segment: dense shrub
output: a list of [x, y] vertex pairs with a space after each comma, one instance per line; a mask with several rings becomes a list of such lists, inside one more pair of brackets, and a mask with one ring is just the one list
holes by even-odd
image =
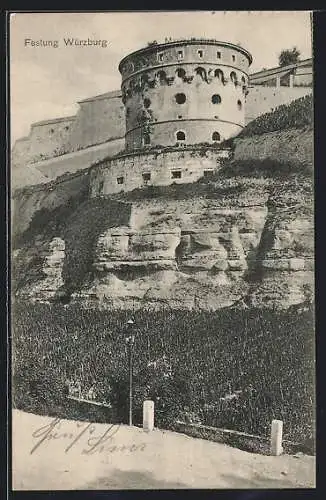
[[220, 170], [216, 172], [215, 176], [216, 180], [227, 177], [230, 178], [245, 177], [258, 177], [267, 179], [268, 178], [275, 180], [280, 179], [288, 180], [295, 177], [301, 180], [301, 178], [307, 178], [310, 186], [312, 183], [312, 169], [310, 163], [287, 161], [289, 162], [282, 162], [278, 160], [270, 158], [265, 158], [263, 159], [235, 160], [227, 164]]
[[[142, 402], [146, 398], [154, 399], [156, 406], [156, 425], [171, 428], [177, 419], [263, 435], [269, 434], [271, 420], [275, 417], [284, 421], [285, 438], [299, 442], [313, 437], [314, 419], [314, 343], [312, 310], [308, 307], [285, 311], [271, 311], [227, 309], [209, 313], [165, 310], [156, 312], [143, 310], [134, 312], [136, 341], [134, 348], [134, 401], [136, 423], [141, 421]], [[13, 310], [13, 404], [18, 408], [38, 413], [72, 418], [101, 420], [126, 421], [128, 413], [128, 363], [125, 325], [131, 314], [125, 311], [83, 310], [74, 305], [65, 306], [57, 305], [15, 303]], [[90, 405], [74, 403], [67, 399], [67, 383], [80, 384], [84, 398], [91, 387], [95, 393], [95, 400], [111, 404], [111, 409], [101, 410]]]
[[312, 95], [308, 95], [293, 101], [287, 105], [280, 105], [273, 111], [262, 115], [249, 123], [241, 132], [237, 137], [247, 137], [255, 135], [261, 135], [268, 132], [276, 131], [293, 128], [313, 127], [313, 99]]

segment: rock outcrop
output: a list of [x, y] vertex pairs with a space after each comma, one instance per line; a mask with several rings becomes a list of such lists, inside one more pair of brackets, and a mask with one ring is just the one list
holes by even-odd
[[[65, 222], [64, 230], [53, 228], [57, 233], [46, 245], [40, 236], [31, 240], [30, 247], [21, 248], [16, 258], [22, 262], [29, 256], [28, 282], [16, 288], [18, 295], [38, 300], [46, 300], [68, 294], [70, 300], [94, 307], [136, 308], [144, 306], [158, 308], [162, 307], [215, 309], [234, 305], [268, 307], [285, 307], [302, 302], [312, 293], [313, 279], [313, 224], [309, 199], [303, 199], [300, 194], [293, 200], [285, 188], [284, 193], [272, 194], [270, 183], [251, 179], [237, 184], [237, 189], [227, 181], [223, 181], [212, 195], [170, 200], [163, 196], [149, 199], [141, 198], [131, 201], [120, 195], [118, 200], [103, 198], [101, 207], [84, 205], [85, 212], [73, 213]], [[121, 226], [117, 214], [122, 212], [127, 201], [126, 215]], [[31, 272], [37, 260], [42, 263], [42, 272]], [[108, 225], [108, 215], [113, 219]], [[78, 274], [78, 286], [74, 285]], [[103, 217], [97, 216], [99, 209]]]
[[[137, 189], [133, 191], [90, 198], [88, 172], [68, 176], [48, 185], [25, 189], [15, 193], [14, 220], [15, 237], [13, 258], [14, 294], [33, 300], [60, 300], [76, 301], [88, 307], [123, 308], [152, 307], [219, 309], [226, 306], [285, 308], [311, 299], [313, 294], [314, 264], [313, 183], [306, 165], [311, 163], [310, 155], [305, 155], [302, 160], [303, 170], [292, 162], [290, 171], [282, 173], [283, 164], [280, 159], [273, 160], [273, 172], [266, 171], [266, 166], [259, 172], [262, 160], [272, 158], [277, 132], [256, 138], [243, 139], [235, 153], [236, 173], [229, 164], [218, 171], [213, 178], [189, 184]], [[282, 137], [290, 139], [289, 151], [294, 148], [302, 134], [300, 131], [284, 132]], [[252, 173], [247, 169], [252, 147]], [[309, 148], [309, 137], [306, 129], [304, 148]], [[246, 165], [244, 172], [238, 169], [242, 158]], [[265, 156], [261, 152], [265, 141]]]
[[[27, 283], [23, 281], [22, 285], [19, 288], [21, 297], [32, 300], [37, 297], [41, 297], [44, 300], [49, 300], [55, 297], [59, 289], [64, 286], [64, 281], [62, 275], [63, 264], [65, 257], [65, 243], [61, 238], [57, 237], [49, 241], [39, 241], [39, 246], [34, 248], [34, 252], [30, 253], [29, 269], [20, 269], [20, 273], [27, 273], [24, 275], [28, 277]], [[17, 260], [18, 255], [14, 256]]]

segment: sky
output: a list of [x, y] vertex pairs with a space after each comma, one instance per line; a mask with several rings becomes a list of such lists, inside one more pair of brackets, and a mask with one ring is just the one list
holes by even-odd
[[[54, 13], [22, 13], [10, 14], [10, 53], [11, 133], [12, 143], [18, 138], [28, 135], [32, 123], [45, 119], [74, 115], [78, 110], [77, 101], [106, 92], [119, 89], [121, 81], [118, 65], [121, 59], [129, 53], [145, 46], [151, 41], [164, 42], [165, 38], [175, 39], [193, 37], [210, 38], [240, 44], [252, 54], [253, 62], [249, 72], [254, 72], [264, 68], [277, 66], [279, 53], [284, 49], [298, 48], [302, 59], [310, 58], [312, 53], [310, 15], [309, 11], [222, 11], [159, 12]], [[95, 47], [66, 46], [64, 40], [68, 38], [107, 40], [107, 48]], [[59, 41], [59, 48], [24, 45], [27, 38], [34, 41]]]

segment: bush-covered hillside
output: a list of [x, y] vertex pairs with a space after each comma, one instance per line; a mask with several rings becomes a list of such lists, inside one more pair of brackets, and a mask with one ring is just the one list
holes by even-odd
[[[314, 357], [313, 317], [311, 309], [297, 309], [284, 312], [229, 309], [223, 309], [213, 313], [164, 310], [159, 312], [135, 311], [134, 400], [136, 421], [141, 422], [142, 401], [151, 397], [156, 403], [156, 425], [162, 428], [171, 427], [176, 419], [198, 421], [204, 424], [268, 436], [271, 419], [283, 419], [285, 439], [300, 442], [312, 439], [314, 432], [314, 395], [313, 391]], [[128, 362], [125, 336], [131, 334], [126, 331], [126, 323], [131, 314], [125, 311], [82, 310], [76, 306], [15, 304], [13, 330], [13, 369], [14, 407], [39, 414], [58, 415], [62, 417], [126, 422], [128, 413]], [[100, 410], [95, 406], [73, 402], [66, 398], [68, 384], [76, 388], [80, 383], [82, 396], [86, 397], [91, 389], [96, 400], [111, 404], [111, 410]]]
[[313, 127], [313, 99], [312, 95], [308, 95], [293, 101], [287, 105], [280, 105], [273, 111], [260, 116], [248, 124], [237, 137], [249, 137], [253, 135], [261, 135], [265, 133], [284, 130], [292, 128], [296, 128]]

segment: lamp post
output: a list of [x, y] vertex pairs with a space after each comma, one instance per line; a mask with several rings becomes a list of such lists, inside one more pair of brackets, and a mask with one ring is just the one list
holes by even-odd
[[132, 400], [133, 390], [132, 386], [133, 380], [133, 350], [135, 338], [134, 334], [132, 334], [132, 330], [134, 325], [134, 321], [130, 318], [127, 322], [127, 331], [129, 334], [125, 339], [128, 346], [128, 353], [129, 375], [129, 426], [132, 426]]

